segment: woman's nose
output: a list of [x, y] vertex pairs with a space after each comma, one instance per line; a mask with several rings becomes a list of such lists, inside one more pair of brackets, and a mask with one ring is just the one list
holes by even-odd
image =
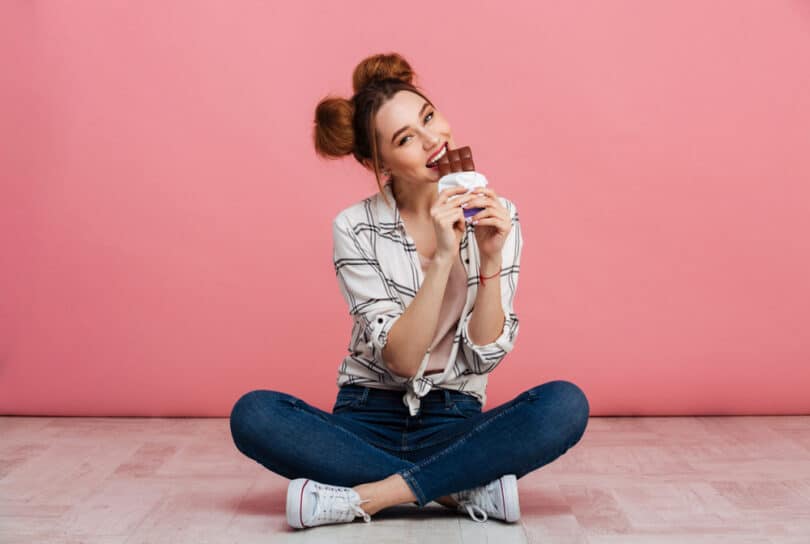
[[435, 147], [440, 141], [440, 137], [436, 134], [429, 134], [425, 141], [425, 149], [431, 149]]

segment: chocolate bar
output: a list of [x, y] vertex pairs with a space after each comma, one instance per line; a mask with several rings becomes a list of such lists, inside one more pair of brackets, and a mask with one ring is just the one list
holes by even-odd
[[471, 148], [467, 145], [453, 150], [448, 149], [444, 156], [440, 158], [437, 164], [440, 175], [443, 176], [454, 172], [471, 171], [475, 171], [474, 161], [473, 163]]
[[[468, 191], [477, 186], [486, 185], [486, 179], [481, 175], [475, 172], [475, 167], [470, 146], [466, 146], [448, 151], [438, 160], [437, 164], [440, 175], [443, 179], [440, 178], [439, 187], [440, 190], [446, 186], [459, 185], [466, 186]], [[463, 215], [468, 218], [482, 210], [482, 208], [468, 208], [463, 211]], [[453, 180], [443, 177], [450, 174], [457, 174]], [[473, 174], [459, 174], [461, 172], [473, 172]], [[451, 199], [461, 195], [454, 195]]]

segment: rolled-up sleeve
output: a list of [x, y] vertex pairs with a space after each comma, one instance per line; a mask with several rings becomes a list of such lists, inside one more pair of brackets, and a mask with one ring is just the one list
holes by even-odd
[[387, 343], [389, 331], [404, 312], [404, 308], [399, 297], [386, 280], [376, 254], [364, 242], [342, 215], [338, 215], [333, 222], [333, 261], [340, 290], [349, 307], [349, 313], [361, 326], [364, 340], [374, 359], [382, 362], [390, 372], [382, 356], [382, 351]]
[[501, 201], [510, 212], [512, 220], [512, 228], [504, 243], [502, 250], [502, 268], [500, 277], [501, 295], [501, 301], [505, 319], [501, 333], [493, 342], [482, 345], [476, 344], [470, 339], [469, 326], [474, 309], [474, 304], [463, 318], [461, 347], [471, 369], [477, 374], [484, 374], [492, 371], [513, 348], [519, 331], [519, 320], [514, 310], [514, 300], [517, 289], [523, 241], [517, 207], [509, 200], [501, 197]]

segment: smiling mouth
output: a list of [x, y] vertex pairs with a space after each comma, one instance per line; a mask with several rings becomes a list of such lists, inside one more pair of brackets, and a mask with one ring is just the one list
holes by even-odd
[[442, 149], [438, 154], [434, 160], [426, 164], [427, 169], [428, 168], [436, 168], [437, 166], [438, 161], [447, 153], [447, 143], [445, 143], [442, 148]]

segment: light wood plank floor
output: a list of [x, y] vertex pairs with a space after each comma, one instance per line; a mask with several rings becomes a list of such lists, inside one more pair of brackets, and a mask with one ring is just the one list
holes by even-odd
[[592, 418], [581, 442], [558, 460], [519, 480], [522, 520], [517, 525], [493, 521], [479, 524], [433, 502], [424, 509], [403, 505], [378, 513], [368, 525], [358, 519], [353, 523], [294, 531], [286, 525], [284, 510], [287, 481], [240, 454], [232, 443], [227, 419], [0, 417], [0, 543], [173, 543], [361, 542], [476, 543], [481, 542], [594, 543], [810, 543], [810, 416], [779, 417]]

